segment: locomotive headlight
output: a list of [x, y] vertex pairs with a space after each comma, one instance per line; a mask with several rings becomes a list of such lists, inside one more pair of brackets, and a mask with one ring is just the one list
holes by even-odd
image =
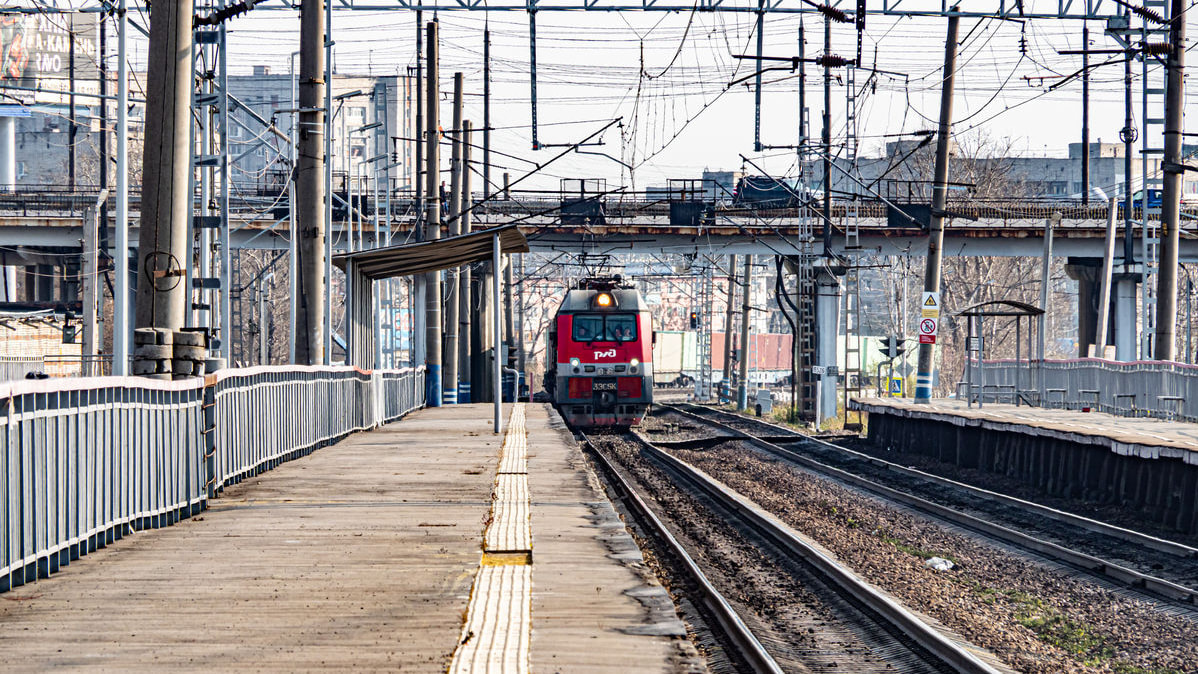
[[611, 307], [613, 303], [613, 299], [611, 295], [607, 293], [600, 293], [596, 299], [596, 304], [600, 307]]
[[576, 357], [572, 357], [569, 362], [572, 367], [577, 368], [580, 364], [580, 359]]
[[635, 358], [631, 358], [630, 363], [631, 367], [635, 368], [636, 367], [640, 364], [639, 360]]

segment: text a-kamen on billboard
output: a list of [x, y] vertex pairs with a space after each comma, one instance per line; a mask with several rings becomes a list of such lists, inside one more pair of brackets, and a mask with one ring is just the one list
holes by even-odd
[[[0, 14], [0, 93], [0, 103], [51, 104], [67, 104], [69, 99], [67, 93], [71, 88], [73, 50], [74, 91], [94, 95], [99, 89], [98, 13], [45, 13], [35, 12]], [[76, 105], [95, 106], [98, 101], [94, 98], [76, 98]]]

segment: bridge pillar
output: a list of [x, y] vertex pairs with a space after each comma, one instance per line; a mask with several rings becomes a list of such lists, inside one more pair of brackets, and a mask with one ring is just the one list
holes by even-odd
[[20, 300], [17, 294], [17, 266], [4, 266], [0, 268], [3, 275], [0, 279], [0, 301], [9, 302], [16, 302]]
[[[1141, 277], [1137, 266], [1129, 269], [1124, 265], [1116, 265], [1112, 273], [1113, 296], [1110, 303], [1110, 324], [1114, 328], [1107, 337], [1107, 346], [1116, 346], [1116, 360], [1133, 360], [1137, 341], [1136, 326], [1138, 296], [1137, 287]], [[1077, 304], [1078, 318], [1078, 357], [1087, 357], [1096, 339], [1098, 311], [1100, 300], [1102, 269], [1102, 258], [1076, 258], [1070, 257], [1065, 267], [1067, 275], [1078, 282]], [[1101, 357], [1101, 350], [1096, 350], [1096, 356]]]
[[15, 190], [16, 182], [16, 117], [0, 115], [0, 190]]
[[1090, 345], [1094, 344], [1096, 339], [1100, 287], [1102, 272], [1102, 258], [1069, 258], [1065, 268], [1067, 275], [1078, 282], [1077, 299], [1078, 330], [1077, 334], [1078, 357], [1087, 357]]
[[[840, 320], [839, 315], [841, 286], [838, 278], [824, 266], [816, 272], [816, 342], [815, 365], [830, 367], [837, 365], [837, 345]], [[820, 418], [817, 423], [821, 423], [826, 419], [835, 417], [837, 413], [837, 388], [836, 383], [841, 378], [824, 375], [819, 395]]]
[[1116, 359], [1120, 361], [1131, 361], [1136, 359], [1137, 343], [1137, 309], [1139, 301], [1138, 285], [1141, 279], [1139, 265], [1135, 265], [1129, 270], [1124, 265], [1115, 267], [1115, 273], [1113, 277], [1115, 296], [1112, 301], [1114, 318], [1112, 324], [1114, 328], [1114, 342], [1116, 349]]

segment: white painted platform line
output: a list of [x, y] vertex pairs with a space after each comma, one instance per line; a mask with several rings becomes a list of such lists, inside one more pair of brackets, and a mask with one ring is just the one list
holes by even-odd
[[449, 668], [450, 674], [521, 674], [529, 671], [529, 645], [531, 630], [531, 566], [527, 564], [490, 566], [485, 558], [475, 582], [462, 637]]
[[484, 535], [484, 552], [473, 587], [466, 620], [449, 669], [450, 674], [523, 674], [529, 671], [529, 646], [531, 631], [531, 610], [532, 570], [530, 508], [526, 457], [527, 439], [524, 405], [517, 402], [513, 408], [502, 447], [500, 466], [497, 472], [491, 521]]

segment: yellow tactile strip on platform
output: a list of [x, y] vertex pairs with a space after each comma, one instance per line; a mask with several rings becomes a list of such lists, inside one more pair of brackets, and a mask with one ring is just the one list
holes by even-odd
[[514, 408], [510, 419], [507, 433], [504, 441], [499, 469], [499, 474], [527, 474], [527, 432], [525, 422], [525, 411], [522, 403]]
[[529, 671], [529, 645], [531, 630], [531, 565], [482, 565], [475, 582], [461, 640], [449, 668], [450, 674], [496, 673], [520, 673]]
[[484, 535], [482, 560], [473, 587], [465, 624], [449, 670], [450, 674], [522, 674], [529, 671], [529, 644], [531, 632], [531, 589], [532, 572], [530, 506], [526, 458], [527, 438], [524, 406], [518, 403], [513, 406], [504, 440], [493, 495], [492, 515]]
[[488, 552], [527, 551], [531, 550], [530, 509], [527, 474], [500, 474], [497, 479], [493, 509], [493, 518], [486, 531], [484, 550]]

